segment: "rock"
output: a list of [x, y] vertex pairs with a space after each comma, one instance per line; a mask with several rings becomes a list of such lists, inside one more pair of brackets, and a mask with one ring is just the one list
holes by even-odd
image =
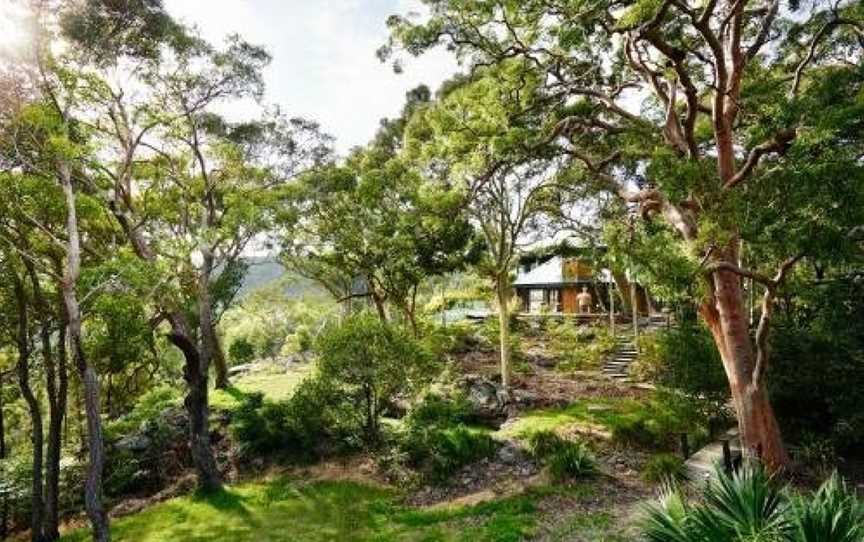
[[133, 434], [135, 435], [130, 435], [119, 440], [115, 445], [117, 449], [135, 452], [141, 452], [149, 449], [153, 443], [151, 439], [142, 434]]
[[606, 405], [598, 405], [588, 405], [586, 410], [590, 413], [598, 413], [607, 412], [613, 409]]
[[516, 445], [508, 442], [499, 449], [497, 455], [498, 461], [504, 464], [511, 465], [518, 463], [522, 457], [522, 452]]
[[496, 383], [477, 375], [467, 375], [462, 379], [461, 386], [464, 390], [472, 411], [472, 416], [480, 420], [499, 421], [506, 416], [506, 407], [509, 401], [507, 396]]

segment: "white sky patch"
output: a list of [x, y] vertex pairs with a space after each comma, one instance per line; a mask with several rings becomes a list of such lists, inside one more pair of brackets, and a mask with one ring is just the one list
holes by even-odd
[[[389, 64], [382, 64], [375, 56], [376, 49], [387, 41], [388, 33], [385, 23], [387, 16], [423, 10], [417, 0], [165, 0], [170, 13], [189, 24], [196, 25], [206, 39], [218, 44], [230, 33], [238, 33], [249, 42], [265, 46], [274, 58], [265, 75], [267, 86], [266, 101], [280, 106], [286, 114], [318, 121], [325, 131], [336, 137], [336, 149], [343, 154], [351, 147], [369, 142], [382, 118], [399, 115], [407, 91], [424, 82], [433, 89], [459, 69], [453, 55], [443, 50], [435, 50], [419, 58], [406, 60], [403, 74], [395, 74]], [[250, 114], [250, 104], [237, 104], [229, 111], [238, 115]]]

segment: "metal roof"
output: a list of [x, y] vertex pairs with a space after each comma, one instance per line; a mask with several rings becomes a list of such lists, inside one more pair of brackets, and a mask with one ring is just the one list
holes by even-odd
[[[515, 286], [544, 286], [564, 284], [577, 284], [591, 281], [586, 280], [578, 280], [573, 277], [565, 277], [564, 272], [564, 265], [565, 261], [563, 258], [556, 256], [532, 269], [526, 273], [520, 270], [513, 284]], [[611, 277], [608, 271], [603, 268], [599, 282], [611, 282]]]

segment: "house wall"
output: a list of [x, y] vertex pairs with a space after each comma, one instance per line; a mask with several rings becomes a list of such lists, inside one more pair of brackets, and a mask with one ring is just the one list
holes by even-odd
[[578, 312], [578, 307], [577, 298], [578, 292], [575, 287], [564, 287], [562, 290], [562, 312], [566, 314], [573, 314]]

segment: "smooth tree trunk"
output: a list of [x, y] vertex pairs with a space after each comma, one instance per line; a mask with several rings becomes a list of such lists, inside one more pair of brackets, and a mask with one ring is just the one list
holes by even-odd
[[32, 465], [31, 496], [31, 518], [30, 525], [32, 541], [39, 542], [43, 540], [42, 532], [44, 512], [43, 491], [43, 455], [44, 439], [41, 408], [30, 382], [30, 362], [31, 350], [26, 292], [21, 279], [17, 276], [12, 276], [17, 307], [17, 330], [16, 339], [18, 354], [16, 368], [21, 394], [26, 403], [31, 423]]
[[209, 338], [212, 351], [212, 361], [214, 368], [214, 388], [223, 390], [230, 388], [230, 383], [227, 360], [225, 356], [221, 341], [214, 325], [211, 325], [209, 331]]
[[748, 457], [761, 459], [772, 471], [786, 467], [789, 461], [783, 442], [779, 426], [772, 408], [763, 378], [754, 379], [756, 356], [749, 330], [748, 316], [740, 276], [730, 271], [715, 271], [710, 278], [712, 290], [711, 294], [701, 307], [702, 314], [711, 332], [722, 359], [729, 384], [739, 428], [743, 451]]
[[[2, 372], [0, 375], [0, 460], [5, 459], [7, 455], [7, 451], [5, 435], [4, 404], [3, 397], [3, 391], [4, 385]], [[5, 493], [0, 499], [0, 539], [5, 539], [8, 533], [8, 503]]]
[[[187, 393], [184, 402], [189, 418], [189, 444], [198, 479], [199, 488], [206, 490], [213, 490], [221, 488], [221, 479], [218, 472], [210, 443], [208, 420], [209, 414], [207, 386], [207, 374], [201, 372], [201, 356], [192, 328], [183, 312], [174, 306], [164, 306], [171, 328], [167, 339], [184, 354], [184, 378], [187, 384]], [[111, 201], [110, 209], [126, 234], [136, 254], [140, 259], [150, 262], [156, 260], [156, 255], [148, 242], [134, 226], [134, 221], [122, 210], [118, 201]]]
[[87, 421], [88, 453], [88, 469], [85, 484], [85, 506], [92, 529], [93, 540], [97, 542], [106, 542], [110, 540], [109, 522], [103, 503], [103, 489], [102, 478], [104, 466], [104, 444], [102, 428], [98, 377], [94, 368], [87, 362], [82, 343], [82, 328], [81, 313], [76, 290], [78, 279], [80, 275], [81, 253], [75, 194], [68, 164], [60, 163], [59, 175], [65, 198], [67, 217], [66, 266], [61, 286], [62, 295], [66, 311], [68, 335], [72, 356], [83, 386], [84, 404]]
[[499, 339], [501, 383], [502, 391], [506, 397], [509, 393], [511, 376], [510, 319], [509, 307], [510, 295], [509, 286], [506, 274], [505, 276], [499, 276], [496, 280], [496, 292], [498, 308], [499, 324]]
[[49, 419], [46, 455], [44, 535], [47, 540], [59, 540], [59, 488], [63, 425], [67, 406], [68, 384], [66, 368], [66, 334], [64, 322], [61, 326], [57, 344], [57, 354], [56, 359], [52, 354], [50, 347], [50, 336], [43, 338], [43, 353], [45, 358], [46, 386], [48, 393]]

